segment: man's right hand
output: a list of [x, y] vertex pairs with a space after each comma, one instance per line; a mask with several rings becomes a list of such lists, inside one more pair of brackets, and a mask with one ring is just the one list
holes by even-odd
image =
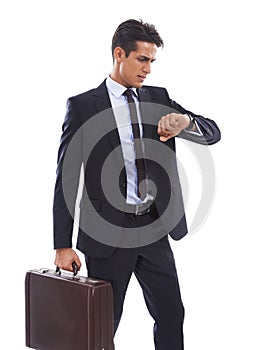
[[61, 249], [56, 249], [56, 253], [55, 260], [54, 264], [61, 269], [73, 272], [72, 262], [73, 263], [74, 262], [77, 264], [78, 268], [78, 270], [80, 270], [81, 264], [80, 260], [78, 256], [75, 251], [71, 248], [59, 248]]

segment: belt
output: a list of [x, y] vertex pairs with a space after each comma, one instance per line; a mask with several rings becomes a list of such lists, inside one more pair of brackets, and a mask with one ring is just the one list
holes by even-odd
[[123, 208], [123, 211], [127, 212], [125, 213], [130, 213], [135, 215], [138, 216], [146, 214], [150, 212], [151, 210], [151, 208], [154, 203], [154, 201], [153, 200], [149, 200], [145, 203], [142, 203], [137, 205], [129, 204], [125, 204]]

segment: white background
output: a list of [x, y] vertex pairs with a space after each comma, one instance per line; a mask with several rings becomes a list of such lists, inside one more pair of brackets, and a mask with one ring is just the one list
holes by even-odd
[[[54, 253], [52, 247], [52, 204], [57, 152], [67, 97], [97, 87], [110, 72], [112, 64], [110, 49], [111, 37], [118, 24], [129, 18], [141, 19], [155, 24], [165, 42], [165, 49], [159, 53], [147, 84], [167, 87], [171, 97], [193, 112], [216, 119], [222, 133], [222, 141], [210, 148], [214, 160], [217, 180], [215, 199], [209, 217], [199, 231], [172, 245], [175, 253], [186, 314], [185, 321], [185, 348], [189, 350], [212, 349], [262, 349], [277, 350], [279, 346], [278, 329], [279, 320], [278, 251], [278, 143], [278, 36], [279, 28], [276, 2], [251, 0], [217, 1], [196, 0], [184, 1], [109, 1], [36, 0], [1, 2], [0, 13], [1, 55], [0, 77], [1, 85], [1, 250], [1, 349], [24, 349], [24, 278], [26, 270], [42, 267], [53, 268]], [[152, 329], [153, 323], [146, 310], [139, 287], [133, 278], [128, 291], [122, 322], [116, 337], [117, 350], [153, 350]], [[189, 204], [189, 222], [200, 195], [197, 165], [186, 150], [179, 147], [179, 152], [186, 165], [191, 190]], [[87, 274], [84, 265], [80, 274]]]

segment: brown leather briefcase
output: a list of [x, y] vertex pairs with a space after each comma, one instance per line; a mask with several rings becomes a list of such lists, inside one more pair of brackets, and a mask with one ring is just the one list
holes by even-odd
[[113, 308], [112, 287], [108, 282], [100, 280], [96, 280], [58, 271], [43, 269], [38, 270], [33, 270], [26, 273], [25, 282], [26, 320], [26, 346], [32, 348], [42, 350], [113, 350]]

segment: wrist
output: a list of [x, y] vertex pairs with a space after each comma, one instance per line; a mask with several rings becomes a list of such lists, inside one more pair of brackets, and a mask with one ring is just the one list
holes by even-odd
[[73, 249], [69, 247], [62, 247], [64, 248], [59, 248], [55, 249], [57, 253], [64, 252], [65, 251], [69, 251]]
[[195, 118], [191, 115], [187, 113], [187, 114], [184, 115], [187, 116], [189, 121], [189, 122], [188, 126], [183, 130], [187, 130], [188, 131], [193, 129], [195, 125]]

